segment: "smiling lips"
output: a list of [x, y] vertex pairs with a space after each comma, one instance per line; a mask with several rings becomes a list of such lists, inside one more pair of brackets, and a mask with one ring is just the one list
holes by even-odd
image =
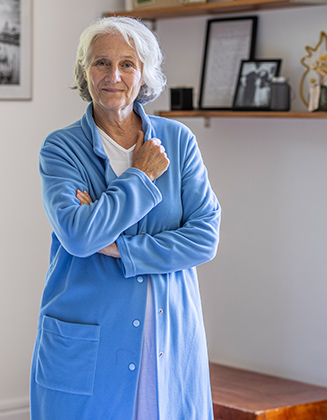
[[103, 88], [102, 90], [112, 93], [122, 92], [122, 89], [114, 88]]

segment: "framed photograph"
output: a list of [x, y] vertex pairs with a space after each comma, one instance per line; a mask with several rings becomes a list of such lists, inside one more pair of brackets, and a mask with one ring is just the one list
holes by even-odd
[[0, 3], [0, 100], [24, 100], [31, 99], [31, 13], [31, 0], [1, 0]]
[[210, 110], [227, 110], [232, 108], [235, 89], [241, 60], [254, 59], [257, 24], [257, 16], [249, 16], [243, 17], [208, 20], [207, 26], [204, 55], [199, 100], [199, 108]]
[[233, 103], [233, 109], [242, 110], [269, 110], [270, 108], [271, 84], [272, 78], [279, 75], [281, 63], [281, 59], [273, 59], [269, 60], [242, 60]]

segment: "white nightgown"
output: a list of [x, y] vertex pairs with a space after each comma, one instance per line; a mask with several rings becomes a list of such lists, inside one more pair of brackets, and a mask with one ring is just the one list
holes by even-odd
[[[143, 337], [140, 368], [138, 386], [134, 414], [134, 420], [157, 420], [157, 395], [156, 372], [156, 361], [154, 321], [154, 309], [152, 285], [150, 276], [148, 276], [147, 299], [143, 333]], [[119, 176], [132, 165], [132, 158], [135, 145], [128, 149], [126, 149], [119, 145], [102, 130], [98, 127], [99, 134], [105, 151], [110, 160], [110, 164], [116, 175]]]

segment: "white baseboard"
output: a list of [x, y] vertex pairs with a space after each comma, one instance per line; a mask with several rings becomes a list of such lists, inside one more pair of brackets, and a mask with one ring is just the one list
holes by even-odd
[[26, 398], [17, 398], [8, 400], [4, 400], [0, 401], [0, 420], [30, 420], [29, 407], [29, 400], [26, 396]]
[[21, 409], [13, 410], [2, 412], [0, 412], [0, 420], [30, 420], [29, 410], [28, 408], [25, 408]]
[[22, 398], [17, 398], [5, 400], [0, 400], [0, 415], [4, 412], [8, 412], [23, 409], [27, 409], [29, 406], [29, 398], [27, 397], [20, 397]]

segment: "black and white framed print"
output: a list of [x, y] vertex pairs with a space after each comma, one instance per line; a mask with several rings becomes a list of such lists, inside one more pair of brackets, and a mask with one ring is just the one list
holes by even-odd
[[199, 108], [208, 110], [231, 109], [241, 60], [254, 59], [257, 24], [258, 17], [254, 16], [247, 17], [241, 17], [221, 19], [215, 19], [207, 21], [207, 27], [201, 81], [199, 101]]
[[279, 75], [281, 63], [281, 59], [273, 59], [269, 60], [243, 60], [241, 63], [233, 104], [233, 109], [242, 110], [270, 110], [271, 86], [271, 82], [273, 78]]
[[0, 100], [7, 99], [19, 100], [22, 99], [31, 99], [31, 24], [32, 26], [31, 18], [32, 10], [31, 0], [1, 0], [0, 3]]

